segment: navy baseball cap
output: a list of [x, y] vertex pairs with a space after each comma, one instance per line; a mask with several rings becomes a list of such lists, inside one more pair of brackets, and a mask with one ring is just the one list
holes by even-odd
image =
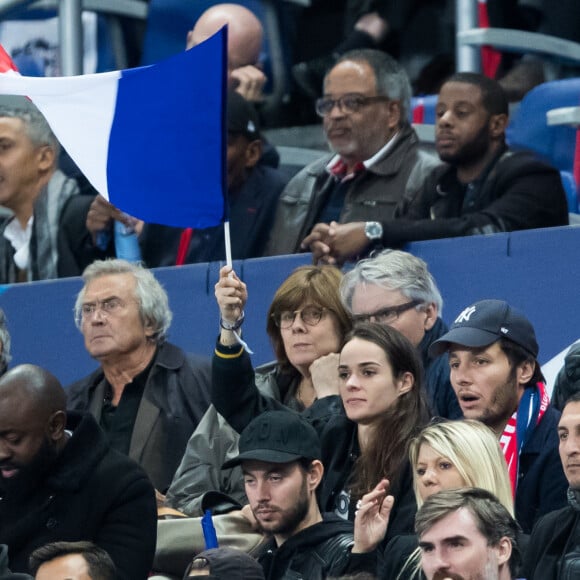
[[244, 460], [255, 460], [274, 463], [289, 463], [302, 458], [311, 459], [321, 459], [321, 447], [318, 435], [314, 428], [300, 415], [291, 411], [266, 411], [254, 419], [241, 433], [239, 443], [239, 455], [223, 464], [222, 469], [230, 468], [238, 465]]
[[447, 351], [451, 343], [468, 347], [481, 348], [488, 346], [501, 338], [505, 338], [522, 347], [537, 359], [539, 349], [533, 326], [523, 313], [502, 300], [489, 299], [477, 302], [464, 309], [456, 319], [447, 333], [432, 343], [429, 349], [429, 353], [432, 357], [440, 355]]

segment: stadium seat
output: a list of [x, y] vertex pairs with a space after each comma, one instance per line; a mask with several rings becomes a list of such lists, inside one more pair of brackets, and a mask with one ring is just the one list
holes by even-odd
[[[97, 50], [95, 70], [83, 70], [82, 45], [75, 46], [70, 35], [66, 34], [67, 27], [77, 27], [80, 22], [67, 21], [67, 25], [59, 28], [59, 38], [58, 42], [62, 74], [79, 74], [65, 69], [74, 61], [78, 61], [81, 73], [100, 72], [127, 68], [127, 55], [122, 33], [120, 18], [125, 17], [143, 21], [147, 13], [147, 4], [145, 0], [82, 0], [81, 9], [97, 13]], [[59, 15], [64, 3], [54, 0], [14, 0], [7, 2], [0, 1], [0, 21], [47, 21]], [[44, 67], [33, 56], [22, 54], [14, 57], [15, 63], [22, 73], [28, 76], [45, 76]], [[77, 49], [82, 54], [76, 54]]]
[[548, 82], [536, 87], [526, 94], [512, 118], [507, 130], [507, 140], [509, 145], [515, 149], [530, 149], [552, 164], [561, 172], [568, 199], [569, 209], [571, 213], [578, 213], [578, 182], [574, 180], [576, 152], [577, 134], [576, 127], [565, 125], [548, 125], [547, 118], [548, 112], [554, 109], [566, 107], [572, 107], [580, 105], [580, 78]]
[[410, 121], [414, 124], [435, 124], [435, 110], [437, 102], [437, 95], [427, 95], [423, 96], [412, 97], [411, 102]]

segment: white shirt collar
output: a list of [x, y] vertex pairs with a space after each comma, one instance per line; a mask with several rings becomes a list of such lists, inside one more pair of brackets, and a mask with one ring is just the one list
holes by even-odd
[[28, 221], [27, 225], [25, 229], [22, 228], [18, 219], [14, 218], [8, 223], [4, 230], [4, 236], [11, 244], [15, 250], [14, 261], [19, 269], [23, 270], [27, 269], [29, 262], [29, 245], [32, 232], [33, 216], [31, 216]]
[[[381, 158], [393, 147], [395, 142], [398, 135], [397, 131], [386, 144], [370, 158], [362, 162], [367, 170]], [[332, 157], [326, 166], [326, 170], [329, 174], [332, 168], [340, 158], [340, 155], [337, 154]]]

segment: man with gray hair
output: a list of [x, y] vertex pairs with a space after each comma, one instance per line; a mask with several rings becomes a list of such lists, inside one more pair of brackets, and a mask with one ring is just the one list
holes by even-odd
[[172, 316], [165, 291], [150, 271], [139, 265], [116, 259], [95, 261], [83, 273], [84, 285], [77, 297], [75, 305], [75, 321], [83, 335], [87, 352], [102, 365], [95, 372], [73, 384], [68, 390], [68, 405], [69, 409], [91, 411], [107, 435], [112, 447], [130, 456], [144, 467], [159, 494], [163, 494], [169, 485], [184, 453], [187, 442], [209, 405], [210, 363], [201, 357], [186, 354], [166, 339]]
[[380, 220], [390, 219], [405, 197], [412, 198], [422, 185], [426, 176], [439, 162], [437, 158], [419, 149], [419, 139], [408, 121], [411, 92], [409, 81], [404, 69], [386, 53], [369, 49], [361, 49], [345, 53], [326, 75], [324, 82], [324, 96], [316, 101], [316, 110], [323, 120], [323, 129], [333, 154], [323, 157], [304, 168], [288, 183], [279, 200], [277, 214], [265, 255], [287, 254], [310, 249], [310, 245], [326, 237], [331, 222], [345, 223], [362, 222], [364, 230], [363, 237], [370, 242], [381, 238]]
[[12, 214], [0, 224], [0, 283], [4, 284], [77, 275], [81, 272], [73, 250], [62, 232], [63, 214], [71, 198], [76, 196], [79, 191], [77, 182], [63, 174], [57, 167], [59, 144], [42, 114], [30, 103], [24, 99], [3, 101], [0, 105], [0, 205]]
[[508, 580], [514, 579], [521, 561], [521, 554], [518, 542], [518, 536], [521, 532], [518, 524], [496, 497], [488, 491], [477, 488], [464, 488], [460, 489], [441, 491], [427, 498], [416, 515], [415, 529], [419, 539], [422, 567], [427, 580], [463, 579]]
[[371, 321], [390, 326], [401, 332], [419, 350], [425, 373], [425, 385], [432, 409], [437, 415], [450, 419], [457, 419], [463, 417], [458, 401], [449, 379], [449, 366], [446, 357], [431, 357], [428, 352], [430, 345], [447, 331], [447, 327], [440, 317], [443, 305], [440, 292], [425, 262], [409, 253], [397, 250], [386, 250], [373, 257], [360, 261], [342, 279], [340, 291], [343, 303], [352, 314], [355, 322]]

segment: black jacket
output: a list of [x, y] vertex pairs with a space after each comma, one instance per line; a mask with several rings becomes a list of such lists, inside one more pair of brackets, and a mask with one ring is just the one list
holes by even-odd
[[95, 195], [73, 195], [67, 202], [63, 209], [60, 220], [58, 244], [59, 259], [58, 264], [58, 277], [65, 277], [80, 276], [86, 267], [96, 260], [115, 256], [112, 240], [108, 250], [102, 250], [94, 246], [91, 235], [86, 226], [86, 220], [90, 206], [94, 199]]
[[560, 510], [554, 511], [541, 518], [533, 528], [524, 560], [524, 577], [528, 580], [559, 580], [563, 577], [560, 569], [563, 556], [574, 551], [580, 556], [580, 505], [576, 497], [576, 493], [570, 490], [568, 496], [570, 505]]
[[[329, 396], [317, 401], [303, 413], [320, 435], [322, 450], [322, 459], [325, 469], [323, 480], [317, 491], [320, 509], [324, 512], [340, 512], [337, 499], [339, 494], [348, 487], [348, 480], [359, 452], [356, 430], [356, 424], [347, 418], [339, 396]], [[241, 432], [251, 420], [265, 410], [288, 410], [283, 404], [270, 397], [263, 396], [256, 387], [253, 369], [248, 355], [245, 351], [239, 356], [231, 356], [223, 358], [216, 355], [213, 359], [213, 377], [212, 402], [218, 411], [236, 431]], [[402, 473], [398, 474], [398, 481], [393, 493], [396, 499], [387, 533], [387, 539], [397, 534], [413, 532], [416, 505], [412, 485], [411, 467], [406, 463]], [[228, 355], [241, 352], [240, 346], [226, 347], [218, 343], [216, 350]], [[354, 513], [352, 500], [344, 511], [344, 516], [352, 518]]]
[[415, 198], [406, 200], [404, 207], [395, 214], [395, 219], [383, 223], [383, 244], [388, 247], [395, 247], [414, 241], [568, 225], [568, 211], [566, 198], [558, 171], [539, 160], [531, 153], [524, 151], [516, 152], [505, 150], [488, 167], [481, 178], [466, 188], [457, 181], [455, 168], [447, 165], [434, 169]]
[[49, 542], [90, 540], [108, 552], [117, 567], [119, 579], [145, 580], [151, 568], [156, 544], [157, 516], [154, 489], [142, 469], [127, 457], [111, 449], [92, 416], [70, 412], [67, 421], [67, 430], [73, 431], [71, 437], [45, 479], [26, 499], [5, 497], [0, 502], [0, 542], [8, 545], [10, 568], [16, 572], [28, 572], [28, 557], [33, 550]]
[[418, 537], [414, 534], [402, 534], [391, 539], [383, 550], [379, 551], [378, 556], [377, 575], [380, 580], [394, 580], [398, 578], [400, 573], [408, 563], [409, 568], [405, 568], [406, 573], [405, 580], [421, 580], [425, 578], [424, 574], [415, 567], [412, 563], [408, 561], [418, 547]]
[[516, 494], [515, 509], [516, 518], [522, 528], [523, 532], [529, 534], [533, 526], [538, 519], [549, 512], [560, 509], [566, 505], [566, 492], [568, 484], [564, 474], [558, 450], [559, 442], [557, 430], [560, 413], [550, 405], [547, 409], [542, 419], [533, 431], [531, 437], [525, 444], [520, 454], [519, 464], [518, 485]]
[[[346, 417], [339, 396], [333, 396], [317, 400], [304, 414], [314, 425], [318, 425], [322, 449], [322, 459], [325, 469], [323, 481], [319, 489], [319, 504], [324, 512], [341, 512], [341, 492], [348, 488], [349, 480], [360, 452], [357, 435], [357, 425]], [[414, 520], [417, 507], [412, 482], [412, 471], [409, 462], [405, 461], [401, 473], [390, 475], [391, 486], [390, 492], [396, 498], [391, 514], [384, 542], [397, 535], [413, 532]], [[341, 515], [353, 519], [355, 503], [352, 499], [347, 507], [348, 512]]]
[[352, 523], [341, 519], [332, 514], [324, 514], [323, 521], [308, 527], [291, 537], [278, 547], [273, 539], [267, 542], [256, 557], [262, 566], [267, 580], [321, 580], [330, 576], [339, 576], [343, 574], [365, 571], [373, 573], [375, 566], [375, 554], [350, 554], [354, 543]]
[[448, 358], [446, 354], [436, 357], [430, 357], [428, 352], [431, 344], [447, 332], [448, 328], [441, 318], [438, 318], [433, 327], [427, 331], [418, 347], [421, 355], [425, 376], [425, 385], [429, 402], [435, 415], [449, 419], [462, 419], [463, 415], [456, 395], [451, 385]]
[[[209, 361], [202, 357], [186, 354], [175, 345], [167, 342], [160, 345], [151, 368], [132, 432], [129, 455], [143, 467], [156, 488], [164, 493], [168, 488], [179, 465], [190, 437], [209, 405], [210, 376]], [[103, 371], [99, 369], [67, 388], [69, 409], [89, 411], [100, 421], [106, 385]]]

